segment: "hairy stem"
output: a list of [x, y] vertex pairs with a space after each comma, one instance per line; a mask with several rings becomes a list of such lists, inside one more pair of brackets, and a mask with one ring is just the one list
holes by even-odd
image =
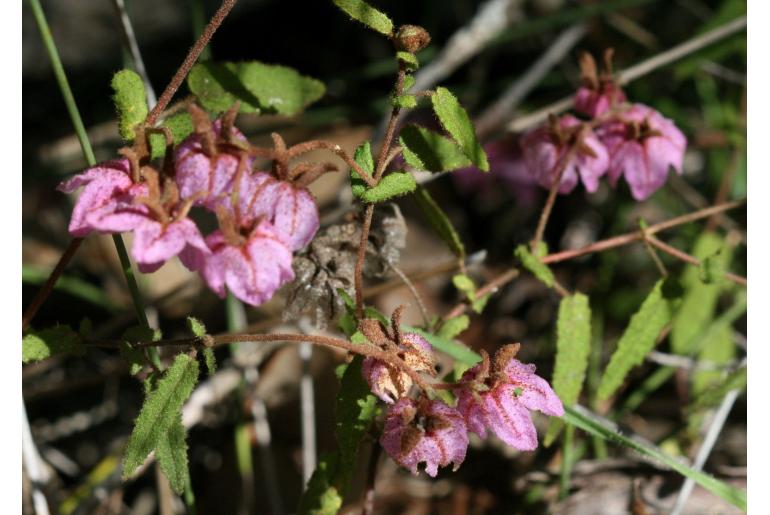
[[192, 47], [190, 49], [185, 59], [163, 92], [157, 103], [148, 116], [146, 120], [146, 124], [151, 126], [156, 122], [160, 114], [168, 104], [201, 54], [213, 35], [234, 6], [237, 0], [223, 0], [221, 5]]

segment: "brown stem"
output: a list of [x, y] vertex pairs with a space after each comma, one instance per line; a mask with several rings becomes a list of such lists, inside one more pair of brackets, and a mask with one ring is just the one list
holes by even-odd
[[[394, 105], [392, 109], [391, 114], [380, 151], [374, 176], [375, 181], [378, 182], [385, 170], [386, 160], [395, 132], [400, 112], [400, 107]], [[395, 96], [399, 96], [402, 94], [405, 75], [405, 70], [402, 63], [400, 64], [397, 77], [395, 91]]]
[[547, 199], [540, 216], [534, 237], [531, 243], [532, 252], [537, 254], [537, 248], [543, 238], [545, 229], [558, 193], [559, 188], [561, 184], [561, 180], [569, 162], [577, 151], [579, 143], [582, 138], [578, 137], [576, 143], [572, 145], [570, 149], [564, 155], [556, 174]]
[[[477, 290], [476, 295], [477, 299], [485, 295], [493, 293], [499, 288], [503, 286], [515, 278], [519, 275], [518, 269], [512, 268], [494, 278]], [[466, 302], [459, 303], [443, 317], [443, 320], [448, 320], [464, 314], [469, 306]]]
[[[580, 248], [550, 254], [542, 258], [541, 262], [548, 264], [567, 260], [584, 255], [623, 246], [642, 239], [640, 231], [635, 231], [596, 242]], [[711, 216], [718, 213], [739, 207], [745, 204], [746, 198], [718, 205], [690, 213], [650, 226], [646, 231], [648, 235], [653, 235], [661, 231]]]
[[401, 153], [403, 149], [401, 145], [395, 145], [391, 150], [387, 156], [386, 156], [383, 168], [386, 169], [391, 162], [396, 157]]
[[83, 241], [83, 238], [73, 238], [61, 256], [58, 262], [50, 274], [46, 281], [33, 300], [24, 312], [23, 319], [22, 330], [25, 330], [42, 305], [47, 299], [58, 280], [76, 252], [79, 248]]
[[344, 160], [366, 183], [370, 188], [376, 185], [374, 178], [364, 171], [348, 153], [339, 145], [332, 142], [321, 140], [314, 140], [305, 142], [295, 145], [288, 149], [287, 154], [288, 158], [292, 158], [310, 151], [321, 149], [329, 150]]
[[[649, 237], [648, 240], [651, 245], [672, 256], [680, 260], [699, 267], [702, 263], [700, 260], [653, 237]], [[747, 286], [747, 278], [728, 272], [724, 273], [725, 278], [735, 283], [745, 287]]]
[[356, 314], [359, 319], [363, 318], [364, 312], [363, 287], [363, 277], [362, 277], [368, 243], [368, 237], [374, 210], [374, 204], [368, 204], [365, 211], [360, 240], [358, 250], [357, 259], [354, 271], [354, 283], [356, 299]]
[[234, 6], [237, 0], [223, 0], [221, 5], [203, 31], [198, 39], [191, 48], [182, 64], [173, 77], [156, 104], [148, 116], [145, 123], [149, 126], [153, 125], [161, 113], [169, 103], [175, 93], [182, 83], [213, 35]]

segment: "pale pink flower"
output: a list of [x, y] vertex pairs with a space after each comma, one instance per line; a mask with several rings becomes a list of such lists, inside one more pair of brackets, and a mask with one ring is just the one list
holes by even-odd
[[597, 190], [600, 177], [606, 173], [609, 163], [607, 150], [590, 128], [572, 115], [565, 115], [558, 119], [552, 118], [548, 123], [533, 130], [523, 136], [521, 140], [523, 155], [530, 173], [541, 186], [547, 189], [551, 188], [562, 167], [563, 171], [558, 192], [564, 194], [570, 193], [581, 179], [587, 191], [593, 192]]
[[[141, 215], [137, 219], [137, 214], [132, 206], [132, 199], [138, 192], [130, 176], [130, 166], [127, 159], [120, 159], [99, 164], [59, 184], [57, 190], [70, 194], [79, 188], [84, 187], [72, 212], [68, 232], [75, 237], [84, 237], [94, 231], [102, 233], [120, 232], [132, 229], [135, 224], [141, 221]], [[122, 216], [105, 221], [104, 218], [117, 213]]]
[[400, 465], [410, 470], [413, 474], [417, 475], [419, 463], [425, 463], [425, 471], [432, 477], [436, 477], [439, 465], [443, 467], [453, 463], [455, 471], [464, 460], [469, 442], [466, 425], [462, 416], [459, 412], [440, 401], [432, 401], [422, 398], [418, 401], [407, 398], [402, 398], [388, 409], [380, 442], [383, 449]]
[[538, 410], [550, 416], [562, 416], [564, 412], [561, 401], [553, 391], [547, 381], [536, 375], [534, 365], [521, 363], [513, 357], [518, 349], [518, 344], [502, 347], [495, 356], [491, 372], [488, 355], [484, 354], [484, 361], [470, 369], [461, 377], [460, 388], [455, 390], [458, 400], [457, 409], [465, 419], [469, 430], [484, 438], [488, 428], [507, 444], [519, 450], [525, 451], [534, 450], [537, 446], [537, 433], [530, 415], [529, 410]]
[[280, 286], [294, 278], [292, 267], [292, 253], [278, 237], [271, 224], [263, 219], [246, 237], [241, 237], [240, 242], [228, 241], [222, 231], [217, 230], [205, 239], [212, 253], [205, 261], [200, 272], [205, 281], [212, 290], [224, 299], [227, 289], [236, 297], [250, 305], [257, 306], [269, 300]]
[[134, 238], [131, 251], [140, 271], [144, 273], [151, 273], [158, 269], [169, 259], [178, 255], [183, 264], [189, 269], [194, 271], [198, 269], [211, 252], [194, 222], [187, 218], [172, 222], [165, 225], [147, 216], [143, 222], [134, 229]]
[[[202, 205], [212, 210], [224, 199], [230, 195], [239, 167], [241, 156], [236, 147], [218, 142], [208, 149], [202, 134], [193, 133], [175, 148], [175, 180], [179, 188], [181, 199], [191, 198], [196, 195], [200, 195], [196, 201], [196, 205]], [[216, 120], [212, 125], [212, 136], [218, 140], [221, 136], [222, 124], [220, 120]], [[246, 138], [237, 128], [233, 127], [232, 139], [236, 141], [247, 142]], [[250, 171], [254, 161], [253, 157], [245, 157], [245, 162], [242, 166], [244, 175]]]
[[[408, 374], [372, 357], [366, 357], [362, 365], [362, 373], [373, 394], [385, 402], [391, 404], [408, 394], [413, 382]], [[404, 333], [398, 346], [399, 353], [403, 356], [403, 360], [415, 371], [434, 373], [432, 357], [431, 358], [432, 347], [423, 337], [415, 333]]]
[[604, 53], [604, 71], [599, 73], [594, 59], [590, 54], [583, 52], [580, 57], [581, 77], [582, 85], [577, 91], [573, 100], [575, 111], [593, 118], [603, 115], [613, 107], [626, 101], [626, 97], [619, 85], [615, 82], [612, 72], [612, 60], [613, 52], [611, 48]]
[[687, 143], [686, 137], [671, 121], [652, 108], [642, 104], [635, 104], [629, 109], [619, 114], [619, 120], [606, 123], [597, 129], [597, 133], [609, 152], [609, 181], [614, 187], [622, 174], [630, 187], [632, 196], [639, 201], [647, 199], [666, 182], [669, 168], [673, 168], [678, 174], [682, 174], [682, 165]]

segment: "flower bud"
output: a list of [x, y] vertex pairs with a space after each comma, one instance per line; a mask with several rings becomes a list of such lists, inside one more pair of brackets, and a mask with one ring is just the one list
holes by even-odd
[[429, 33], [422, 27], [414, 25], [402, 25], [399, 29], [396, 35], [395, 43], [397, 48], [406, 52], [415, 53], [424, 48], [429, 44], [431, 39]]

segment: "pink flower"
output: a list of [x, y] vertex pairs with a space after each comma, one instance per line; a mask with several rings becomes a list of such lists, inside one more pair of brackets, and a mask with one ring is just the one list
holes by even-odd
[[132, 205], [132, 199], [137, 193], [141, 193], [134, 184], [130, 175], [130, 166], [127, 159], [120, 159], [99, 164], [59, 184], [57, 190], [70, 194], [80, 187], [84, 188], [73, 210], [69, 226], [69, 233], [75, 237], [84, 237], [94, 231], [102, 233], [120, 232], [132, 229], [135, 224], [141, 221], [141, 216]]
[[626, 97], [623, 91], [615, 82], [612, 72], [612, 63], [613, 49], [607, 49], [604, 54], [604, 69], [602, 73], [598, 73], [594, 58], [589, 53], [583, 52], [580, 57], [580, 63], [582, 86], [577, 90], [574, 100], [575, 110], [593, 118], [601, 116], [613, 107], [626, 101]]
[[464, 460], [469, 441], [465, 422], [459, 412], [440, 401], [429, 401], [425, 398], [415, 401], [409, 398], [402, 398], [388, 409], [383, 432], [380, 439], [380, 443], [384, 450], [399, 464], [417, 475], [419, 463], [424, 463], [427, 474], [434, 478], [437, 474], [439, 466], [447, 466], [453, 462], [455, 471]]
[[269, 300], [280, 286], [294, 278], [292, 267], [292, 253], [281, 241], [270, 223], [263, 220], [245, 238], [235, 234], [228, 237], [219, 229], [207, 237], [206, 241], [213, 254], [206, 259], [201, 270], [201, 274], [208, 286], [221, 297], [225, 296], [227, 288], [239, 299], [255, 307]]
[[537, 446], [537, 433], [528, 411], [536, 409], [551, 416], [562, 416], [564, 412], [562, 403], [545, 380], [535, 374], [535, 365], [523, 364], [514, 358], [518, 348], [518, 344], [503, 346], [496, 354], [491, 373], [489, 358], [484, 352], [484, 360], [466, 372], [461, 379], [461, 387], [455, 390], [458, 400], [457, 409], [463, 415], [469, 429], [484, 438], [488, 428], [507, 444], [521, 451], [534, 450]]
[[564, 194], [570, 193], [578, 183], [579, 177], [588, 192], [596, 192], [599, 178], [606, 173], [609, 161], [606, 149], [589, 127], [573, 116], [565, 115], [559, 119], [551, 118], [549, 123], [531, 131], [523, 136], [521, 142], [524, 158], [530, 173], [542, 187], [549, 189], [563, 167], [559, 189], [559, 193]]
[[[175, 179], [178, 185], [181, 198], [186, 199], [202, 193], [196, 201], [196, 205], [203, 205], [213, 210], [220, 201], [227, 198], [232, 191], [233, 183], [239, 168], [241, 157], [236, 146], [221, 142], [222, 123], [217, 119], [212, 125], [212, 131], [208, 134], [193, 133], [175, 148]], [[254, 161], [253, 157], [245, 157], [242, 166], [244, 175], [250, 171]], [[232, 139], [237, 142], [247, 142], [246, 138], [237, 128], [233, 127]]]
[[614, 187], [622, 174], [630, 187], [632, 195], [637, 201], [645, 200], [664, 184], [667, 178], [669, 167], [673, 167], [677, 173], [682, 174], [682, 165], [687, 143], [686, 138], [673, 122], [648, 106], [641, 104], [634, 104], [631, 108], [619, 115], [620, 121], [611, 121], [598, 128], [597, 133], [609, 151], [609, 181]]
[[[390, 404], [407, 395], [413, 383], [411, 377], [403, 371], [398, 370], [379, 360], [367, 356], [362, 363], [362, 373], [372, 392], [383, 401]], [[398, 351], [404, 361], [415, 371], [434, 373], [433, 362], [431, 355], [432, 347], [423, 337], [415, 333], [404, 333], [401, 337], [401, 342], [398, 346]], [[380, 342], [371, 342], [377, 344]]]
[[158, 269], [169, 259], [178, 255], [185, 266], [192, 271], [199, 269], [206, 258], [211, 252], [194, 222], [187, 218], [172, 222], [166, 225], [148, 217], [134, 230], [134, 239], [132, 247], [132, 256], [142, 273], [151, 273]]

